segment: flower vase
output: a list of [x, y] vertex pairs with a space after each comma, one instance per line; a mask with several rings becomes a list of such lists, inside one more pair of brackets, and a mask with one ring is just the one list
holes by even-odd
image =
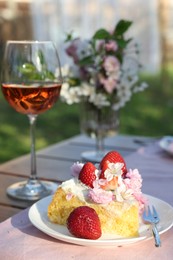
[[104, 142], [104, 138], [113, 136], [117, 134], [119, 126], [119, 113], [113, 109], [113, 106], [109, 105], [110, 106], [97, 107], [91, 103], [87, 102], [83, 102], [81, 105], [80, 110], [80, 127], [81, 133], [82, 133], [94, 139], [95, 139], [95, 149], [90, 151], [84, 151], [81, 155], [82, 158], [87, 161], [98, 162], [99, 162], [108, 151], [106, 150], [105, 149]]

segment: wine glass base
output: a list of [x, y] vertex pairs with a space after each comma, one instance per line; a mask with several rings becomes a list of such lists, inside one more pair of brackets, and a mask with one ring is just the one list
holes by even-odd
[[82, 152], [81, 156], [83, 160], [84, 159], [85, 161], [96, 162], [94, 163], [99, 163], [106, 154], [108, 151], [104, 151], [106, 150], [102, 151], [98, 151], [100, 152], [96, 151], [88, 151]]
[[36, 201], [42, 198], [52, 194], [55, 192], [58, 186], [56, 183], [45, 181], [39, 181], [35, 180], [37, 181], [26, 181], [20, 182], [13, 184], [7, 188], [7, 193], [10, 197], [21, 200], [30, 201]]

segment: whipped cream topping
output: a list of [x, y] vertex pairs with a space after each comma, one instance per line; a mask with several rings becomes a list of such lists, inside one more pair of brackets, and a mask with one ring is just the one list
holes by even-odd
[[71, 179], [66, 181], [61, 184], [61, 188], [67, 193], [67, 197], [70, 197], [70, 194], [74, 194], [73, 195], [78, 197], [81, 201], [86, 201], [88, 196], [88, 192], [89, 188], [86, 186], [81, 184], [81, 182], [79, 182], [77, 178], [73, 178]]

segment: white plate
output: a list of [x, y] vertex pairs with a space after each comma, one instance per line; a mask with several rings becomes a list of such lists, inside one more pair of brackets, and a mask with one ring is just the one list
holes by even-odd
[[[97, 240], [92, 240], [76, 238], [71, 235], [66, 227], [56, 224], [51, 223], [47, 216], [47, 208], [52, 199], [52, 196], [47, 196], [49, 197], [44, 198], [32, 205], [29, 211], [29, 218], [33, 225], [43, 232], [54, 238], [70, 243], [87, 246], [120, 246], [138, 242], [143, 240], [147, 240], [152, 238], [152, 233], [148, 225], [141, 224], [139, 231], [139, 237], [129, 238], [124, 238], [116, 237], [111, 235], [103, 236]], [[156, 209], [157, 209], [161, 219], [158, 226], [160, 235], [165, 232], [173, 226], [173, 208], [167, 203], [161, 200], [151, 196], [146, 195], [149, 200], [149, 204], [155, 205]]]
[[171, 136], [166, 136], [162, 138], [159, 143], [159, 146], [164, 150], [170, 154], [173, 155], [173, 137]]

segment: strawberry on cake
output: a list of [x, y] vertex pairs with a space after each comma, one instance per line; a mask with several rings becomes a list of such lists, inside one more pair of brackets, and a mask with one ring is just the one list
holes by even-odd
[[[131, 237], [138, 236], [139, 225], [140, 221], [140, 215], [146, 201], [141, 191], [142, 183], [142, 179], [137, 169], [132, 170], [132, 169], [127, 170], [126, 164], [123, 157], [116, 151], [111, 151], [105, 155], [99, 165], [97, 166], [90, 162], [85, 163], [85, 164], [77, 162], [71, 168], [73, 178], [64, 182], [58, 187], [48, 208], [48, 217], [51, 222], [62, 225], [66, 225], [70, 232], [77, 237], [95, 239], [99, 238], [102, 234], [113, 234], [120, 237]], [[95, 212], [98, 217], [97, 225], [95, 225], [94, 221], [90, 215], [88, 208]], [[97, 236], [93, 236], [93, 227], [97, 226]], [[83, 231], [87, 229], [90, 230], [91, 227], [90, 236]], [[75, 232], [78, 226], [78, 231]]]

